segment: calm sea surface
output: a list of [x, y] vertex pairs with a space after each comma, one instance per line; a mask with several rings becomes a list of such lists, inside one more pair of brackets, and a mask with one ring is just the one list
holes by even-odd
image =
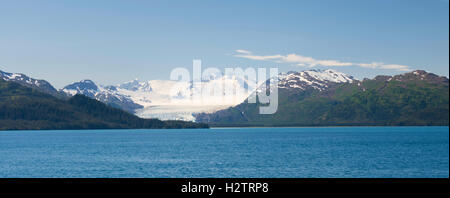
[[326, 128], [242, 128], [208, 129], [158, 130], [102, 130], [58, 131], [0, 131], [0, 177], [159, 177], [310, 177], [449, 177], [449, 127], [328, 127]]

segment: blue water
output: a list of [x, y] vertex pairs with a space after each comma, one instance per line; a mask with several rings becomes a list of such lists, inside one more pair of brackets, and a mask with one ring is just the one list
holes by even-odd
[[69, 131], [0, 131], [0, 177], [159, 177], [313, 177], [384, 177], [449, 177], [449, 127], [330, 127], [328, 128], [243, 128], [209, 129], [157, 130], [91, 130]]

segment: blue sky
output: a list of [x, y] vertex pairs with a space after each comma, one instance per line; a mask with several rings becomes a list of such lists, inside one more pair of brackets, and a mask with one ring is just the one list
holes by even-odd
[[299, 71], [314, 68], [331, 68], [361, 78], [384, 74], [389, 75], [403, 73], [407, 70], [421, 69], [445, 76], [449, 76], [449, 3], [443, 0], [402, 1], [398, 0], [312, 1], [169, 1], [41, 1], [1, 0], [0, 5], [0, 70], [23, 73], [33, 77], [47, 80], [58, 88], [81, 79], [92, 79], [101, 84], [116, 84], [136, 78], [144, 80], [159, 79], [168, 79], [172, 68], [179, 67], [192, 68], [192, 59], [202, 59], [204, 67], [278, 67], [281, 72], [293, 70]]

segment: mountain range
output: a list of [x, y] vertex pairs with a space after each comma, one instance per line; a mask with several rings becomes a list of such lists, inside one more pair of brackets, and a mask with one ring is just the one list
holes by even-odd
[[[245, 100], [249, 94], [244, 91], [248, 86], [246, 79], [232, 77], [230, 76], [224, 76], [214, 79], [207, 79], [202, 82], [203, 89], [196, 88], [192, 82], [182, 82], [167, 80], [159, 80], [141, 81], [137, 79], [117, 85], [100, 86], [96, 84], [91, 80], [85, 80], [68, 85], [59, 91], [70, 96], [77, 94], [81, 94], [135, 114], [143, 118], [156, 118], [164, 120], [176, 120], [195, 121], [194, 113], [212, 112], [230, 107], [239, 104]], [[216, 97], [204, 97], [201, 103], [193, 103], [190, 97], [196, 94], [202, 94], [202, 90], [207, 87], [217, 87], [225, 83], [235, 84], [238, 92], [243, 94], [234, 95], [233, 98], [226, 99], [227, 95], [224, 93]], [[249, 90], [253, 91], [257, 87], [250, 87]]]
[[356, 125], [360, 126], [375, 125], [449, 125], [449, 83], [448, 78], [439, 76], [420, 70], [393, 76], [378, 76], [372, 79], [357, 80], [347, 75], [329, 70], [321, 71], [313, 70], [301, 72], [291, 72], [278, 76], [279, 98], [278, 110], [275, 114], [265, 115], [259, 114], [259, 107], [265, 105], [258, 103], [242, 103], [236, 106], [212, 113], [201, 113], [196, 116], [196, 121], [208, 123], [212, 126], [323, 126]]
[[48, 85], [41, 81], [27, 80], [30, 84], [25, 86], [14, 80], [9, 80], [0, 79], [0, 130], [15, 130], [64, 129], [106, 129], [149, 128], [204, 128], [209, 127], [205, 124], [200, 124], [191, 122], [177, 121], [163, 121], [156, 119], [143, 119], [120, 109], [112, 107], [96, 100], [79, 94], [72, 97], [59, 98], [49, 94], [39, 86], [44, 85]]
[[[180, 83], [176, 81], [166, 80], [154, 80], [146, 81], [134, 80], [116, 85], [98, 85], [92, 80], [84, 80], [68, 85], [58, 91], [46, 81], [30, 78], [23, 74], [8, 73], [0, 71], [0, 79], [18, 83], [22, 85], [59, 98], [68, 98], [78, 95], [83, 95], [104, 103], [109, 106], [121, 109], [143, 118], [156, 118], [164, 120], [183, 120], [200, 122], [220, 126], [317, 126], [340, 125], [448, 125], [448, 107], [449, 103], [448, 94], [448, 78], [439, 76], [420, 70], [394, 76], [378, 76], [372, 79], [359, 80], [346, 74], [329, 69], [281, 73], [277, 76], [279, 92], [279, 100], [278, 111], [271, 115], [260, 115], [258, 109], [265, 104], [258, 103], [254, 104], [245, 102], [252, 92], [260, 92], [264, 84], [251, 87], [247, 79], [239, 78], [232, 76], [221, 76], [217, 78], [203, 79], [202, 88], [198, 88], [191, 82]], [[190, 96], [201, 93], [205, 87], [216, 87], [226, 83], [235, 85], [240, 94], [234, 97], [230, 97], [224, 93], [216, 97], [207, 97], [200, 103], [192, 103]], [[250, 91], [245, 93], [246, 87]]]
[[[220, 95], [217, 97], [203, 97], [201, 103], [193, 104], [189, 97], [195, 94], [201, 94], [202, 90], [194, 87], [192, 82], [180, 83], [176, 81], [164, 80], [159, 80], [141, 81], [137, 79], [117, 85], [99, 86], [95, 84], [92, 80], [85, 80], [70, 84], [59, 91], [69, 95], [82, 94], [113, 106], [118, 107], [144, 118], [156, 118], [164, 120], [176, 120], [195, 121], [198, 114], [205, 113], [210, 113], [237, 105], [243, 102], [258, 86], [251, 87], [252, 83], [248, 83], [248, 79], [240, 78], [233, 76], [221, 76], [217, 78], [203, 79], [202, 83], [202, 87], [219, 87], [223, 84], [232, 84], [236, 86], [236, 93], [241, 93], [232, 97], [225, 94]], [[347, 75], [333, 70], [311, 70], [302, 72], [290, 72], [278, 75], [280, 79], [286, 79], [284, 84], [280, 84], [280, 87], [294, 87], [298, 86], [303, 87], [313, 87], [321, 89], [325, 89], [328, 83], [342, 83], [352, 81], [353, 77]], [[180, 87], [175, 93], [170, 92], [174, 86]], [[294, 77], [296, 73], [303, 74], [297, 78]]]

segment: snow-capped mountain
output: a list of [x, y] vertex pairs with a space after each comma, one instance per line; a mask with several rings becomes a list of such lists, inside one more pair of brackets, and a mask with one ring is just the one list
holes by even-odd
[[89, 80], [82, 80], [82, 81], [71, 84], [64, 87], [63, 90], [65, 92], [72, 96], [76, 94], [82, 94], [92, 98], [96, 98], [95, 97], [99, 91], [97, 86], [93, 81]]
[[61, 90], [69, 95], [82, 94], [108, 104], [120, 107], [141, 117], [148, 118], [159, 118], [165, 120], [194, 120], [193, 113], [207, 112], [211, 112], [239, 104], [245, 100], [250, 93], [254, 91], [256, 86], [251, 83], [246, 79], [239, 78], [235, 76], [223, 76], [215, 79], [213, 78], [204, 79], [199, 85], [192, 82], [182, 82], [167, 80], [159, 80], [141, 81], [137, 79], [114, 86], [97, 86], [92, 80], [86, 80], [74, 83], [65, 87]]
[[[193, 114], [202, 113], [210, 113], [240, 104], [246, 100], [251, 93], [255, 91], [257, 87], [261, 87], [254, 82], [250, 82], [248, 79], [235, 76], [224, 76], [218, 75], [218, 77], [211, 77], [203, 79], [201, 83], [187, 82], [182, 82], [167, 80], [159, 80], [141, 81], [137, 79], [114, 86], [98, 86], [90, 80], [86, 80], [66, 86], [62, 91], [70, 95], [79, 94], [83, 94], [90, 97], [111, 105], [117, 106], [144, 118], [158, 118], [164, 120], [195, 120]], [[277, 75], [279, 88], [286, 89], [290, 88], [299, 89], [325, 89], [332, 84], [351, 82], [354, 80], [351, 76], [332, 70], [309, 70], [300, 72], [289, 72], [285, 74], [281, 74]]]
[[32, 78], [29, 77], [23, 74], [17, 73], [12, 73], [4, 72], [0, 70], [0, 79], [7, 81], [15, 82], [28, 87], [33, 88], [45, 93], [51, 94], [51, 95], [60, 97], [61, 96], [55, 88], [48, 82], [44, 80], [40, 80]]
[[93, 98], [110, 105], [134, 113], [136, 109], [144, 108], [142, 105], [136, 104], [133, 100], [128, 97], [121, 94], [114, 90], [112, 86], [104, 87], [100, 87], [95, 84], [92, 80], [85, 80], [78, 82], [66, 86], [60, 91], [62, 91], [71, 96], [78, 94], [81, 94]]
[[279, 98], [276, 113], [263, 115], [259, 113], [264, 104], [256, 104], [242, 103], [236, 106], [209, 114], [203, 113], [195, 115], [197, 122], [207, 123], [211, 126], [330, 126], [363, 126], [372, 125], [376, 126], [409, 125], [433, 125], [433, 123], [440, 123], [437, 125], [448, 125], [448, 77], [440, 76], [420, 70], [392, 76], [383, 75], [370, 79], [358, 80], [331, 70], [319, 71], [290, 72], [279, 76], [280, 80]]
[[136, 79], [119, 85], [118, 86], [119, 88], [131, 91], [152, 92], [152, 89], [149, 82], [142, 82], [137, 79]]
[[353, 77], [343, 73], [334, 70], [328, 69], [326, 70], [310, 70], [299, 72], [289, 72], [285, 74], [280, 74], [278, 77], [278, 84], [279, 88], [296, 88], [306, 90], [304, 89], [312, 88], [320, 90], [326, 89], [330, 83], [334, 84], [339, 83], [350, 83], [355, 80]]

